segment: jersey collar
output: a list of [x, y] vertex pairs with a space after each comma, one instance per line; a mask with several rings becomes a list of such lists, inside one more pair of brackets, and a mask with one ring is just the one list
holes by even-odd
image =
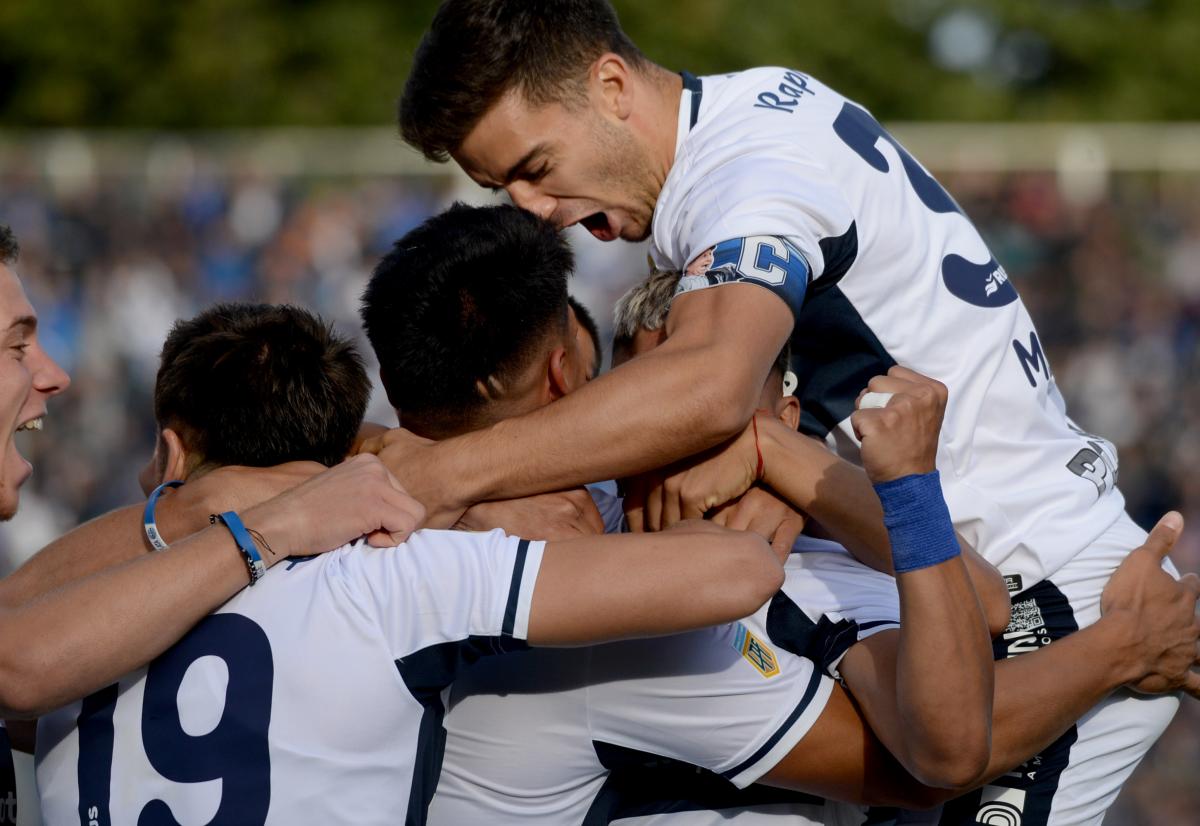
[[687, 71], [680, 72], [683, 84], [683, 89], [680, 100], [676, 147], [676, 154], [688, 134], [695, 125], [698, 119], [703, 92], [703, 84], [699, 78]]

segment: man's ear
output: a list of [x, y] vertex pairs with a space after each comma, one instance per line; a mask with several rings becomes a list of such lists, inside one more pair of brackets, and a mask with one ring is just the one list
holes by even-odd
[[590, 75], [602, 101], [602, 111], [621, 120], [627, 120], [632, 112], [632, 73], [629, 65], [620, 55], [610, 52], [601, 56], [593, 63]]
[[161, 481], [181, 480], [186, 481], [189, 471], [189, 454], [178, 433], [173, 428], [162, 428], [160, 446], [165, 454], [164, 471]]
[[775, 415], [791, 430], [797, 430], [799, 425], [801, 413], [800, 403], [796, 396], [792, 395], [780, 396], [775, 405]]
[[547, 388], [551, 399], [555, 400], [569, 393], [575, 388], [569, 373], [567, 355], [567, 350], [565, 346], [558, 346], [552, 351], [548, 360], [547, 371]]

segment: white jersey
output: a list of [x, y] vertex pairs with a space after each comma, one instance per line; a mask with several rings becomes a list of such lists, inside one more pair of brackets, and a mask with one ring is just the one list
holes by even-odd
[[803, 537], [787, 564], [783, 590], [756, 614], [739, 622], [670, 637], [613, 643], [581, 649], [529, 651], [474, 664], [454, 683], [446, 716], [447, 742], [442, 776], [428, 814], [434, 826], [545, 824], [662, 823], [747, 823], [782, 815], [832, 823], [861, 823], [861, 808], [829, 807], [820, 799], [761, 787], [746, 788], [775, 766], [801, 739], [824, 709], [840, 657], [857, 639], [898, 625], [898, 598], [893, 578], [864, 567], [836, 545]]
[[944, 382], [950, 390], [938, 458], [944, 494], [959, 533], [1010, 578], [1012, 591], [1027, 587], [1048, 576], [1103, 533], [1123, 513], [1123, 500], [1116, 488], [1116, 456], [1111, 444], [1077, 429], [1068, 418], [1032, 322], [1007, 275], [953, 199], [868, 112], [805, 74], [781, 68], [761, 68], [730, 75], [684, 79], [675, 159], [654, 212], [652, 257], [658, 267], [685, 270], [680, 292], [742, 280], [768, 288], [788, 303], [796, 318], [792, 344], [806, 431], [827, 437], [852, 459], [857, 449], [849, 419], [857, 395], [871, 377], [898, 363]]
[[373, 549], [361, 542], [327, 554], [282, 563], [257, 585], [240, 593], [149, 666], [72, 706], [41, 718], [37, 742], [38, 777], [45, 822], [126, 825], [153, 823], [258, 824], [343, 823], [366, 824], [422, 823], [440, 758], [441, 693], [461, 666], [482, 654], [524, 648], [532, 593], [544, 546], [494, 533], [420, 531], [396, 549]]

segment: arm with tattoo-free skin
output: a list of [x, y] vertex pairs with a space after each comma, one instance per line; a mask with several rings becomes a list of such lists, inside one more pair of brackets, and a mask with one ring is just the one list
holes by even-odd
[[[143, 505], [133, 505], [115, 510], [84, 523], [50, 543], [0, 583], [0, 608], [14, 608], [62, 586], [121, 563], [141, 557], [152, 550], [143, 530]], [[155, 520], [162, 537], [172, 543], [208, 526], [210, 513], [239, 510], [262, 502], [297, 485], [325, 469], [321, 465], [310, 462], [293, 462], [273, 468], [224, 467], [216, 469], [163, 496], [156, 505]]]
[[[166, 551], [145, 555], [59, 588], [18, 607], [0, 610], [0, 715], [16, 717], [36, 716], [87, 694], [153, 659], [205, 616], [248, 584], [247, 564], [226, 528], [216, 525], [179, 542]], [[418, 526], [424, 512], [377, 460], [360, 456], [334, 468], [287, 493], [242, 512], [243, 523], [261, 533], [272, 550], [261, 549], [268, 566], [289, 555], [327, 551], [365, 534], [377, 545], [396, 545]]]
[[1111, 578], [1102, 598], [1104, 613], [1098, 622], [1036, 651], [996, 663], [991, 758], [981, 775], [966, 785], [937, 788], [920, 785], [887, 750], [901, 734], [885, 718], [895, 706], [893, 685], [897, 652], [895, 632], [882, 632], [852, 647], [839, 667], [849, 695], [838, 686], [814, 727], [760, 782], [864, 804], [928, 808], [1006, 773], [1043, 750], [1092, 707], [1122, 685], [1159, 694], [1180, 689], [1200, 698], [1200, 676], [1189, 671], [1196, 664], [1200, 625], [1195, 613], [1200, 582], [1193, 573], [1177, 581], [1161, 570], [1161, 562], [1180, 535], [1183, 519], [1175, 512], [1163, 518], [1142, 547], [1134, 550]]
[[[803, 435], [780, 418], [759, 412], [740, 435], [693, 461], [682, 462], [645, 495], [644, 529], [658, 530], [682, 519], [719, 513], [730, 500], [754, 492], [756, 483], [763, 483], [798, 510], [817, 521], [829, 535], [865, 564], [884, 573], [893, 574], [891, 545], [883, 519], [883, 509], [865, 471], [830, 452], [823, 443]], [[962, 541], [963, 559], [985, 612], [988, 627], [993, 636], [1002, 632], [1009, 622], [1010, 600], [1005, 583], [997, 570]], [[763, 461], [760, 475], [758, 465], [759, 454]]]
[[452, 439], [430, 443], [399, 429], [367, 441], [363, 449], [377, 453], [415, 497], [427, 506], [431, 526], [448, 528], [468, 506], [485, 500], [521, 497], [624, 476], [660, 467], [710, 447], [740, 432], [751, 418], [762, 384], [794, 325], [790, 309], [773, 294], [754, 285], [732, 284], [676, 297], [669, 317], [667, 342], [546, 407]]

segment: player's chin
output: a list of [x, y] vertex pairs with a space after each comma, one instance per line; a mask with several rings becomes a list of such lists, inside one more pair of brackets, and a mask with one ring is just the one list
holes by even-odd
[[650, 236], [651, 228], [651, 223], [648, 217], [644, 220], [632, 215], [627, 215], [619, 218], [615, 216], [611, 217], [611, 225], [614, 236], [628, 242], [640, 242], [645, 240]]

